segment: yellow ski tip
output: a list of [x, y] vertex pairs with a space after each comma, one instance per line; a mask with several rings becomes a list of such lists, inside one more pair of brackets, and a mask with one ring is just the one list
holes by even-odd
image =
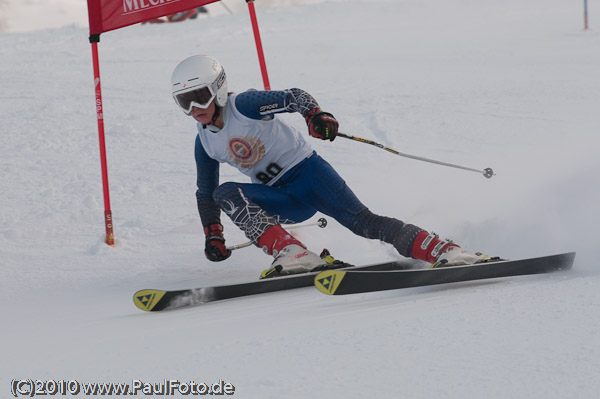
[[166, 293], [166, 291], [149, 289], [139, 291], [134, 294], [133, 299], [134, 304], [140, 309], [146, 311], [152, 311], [155, 306]]
[[334, 295], [339, 285], [347, 272], [339, 270], [327, 270], [322, 272], [315, 276], [314, 284], [318, 290], [325, 294], [330, 295]]

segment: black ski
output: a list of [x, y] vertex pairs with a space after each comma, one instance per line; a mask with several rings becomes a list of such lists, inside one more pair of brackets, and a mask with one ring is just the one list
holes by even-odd
[[415, 287], [466, 281], [502, 277], [544, 273], [570, 269], [574, 263], [575, 252], [520, 260], [510, 260], [490, 262], [466, 266], [455, 266], [432, 269], [382, 271], [332, 270], [324, 271], [315, 276], [314, 284], [322, 292], [329, 295], [341, 295]]
[[[307, 273], [254, 281], [245, 283], [169, 291], [152, 289], [146, 289], [136, 292], [133, 297], [134, 304], [143, 311], [159, 311], [169, 309], [174, 309], [199, 305], [204, 303], [245, 296], [312, 286], [315, 277], [319, 272]], [[404, 263], [387, 262], [357, 267], [344, 263], [341, 270], [400, 270], [413, 267], [414, 263], [408, 261]]]

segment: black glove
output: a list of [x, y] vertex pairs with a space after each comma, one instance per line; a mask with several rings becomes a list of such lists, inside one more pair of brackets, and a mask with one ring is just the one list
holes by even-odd
[[210, 261], [217, 262], [225, 260], [231, 256], [231, 251], [225, 245], [225, 240], [223, 234], [223, 225], [216, 223], [204, 227], [204, 231], [206, 236], [205, 247], [205, 255]]
[[328, 140], [333, 141], [337, 135], [339, 123], [331, 113], [321, 111], [319, 108], [313, 108], [304, 116], [311, 136], [324, 140]]

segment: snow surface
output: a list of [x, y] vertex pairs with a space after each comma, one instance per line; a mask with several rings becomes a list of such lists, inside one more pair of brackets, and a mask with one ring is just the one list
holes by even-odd
[[[583, 32], [582, 3], [559, 0], [428, 0], [349, 0], [341, 1], [279, 2], [286, 7], [263, 7], [258, 15], [272, 88], [303, 87], [340, 120], [344, 132], [372, 139], [404, 152], [477, 168], [493, 167], [497, 175], [488, 180], [478, 174], [405, 159], [364, 144], [341, 139], [331, 142], [310, 141], [338, 170], [362, 200], [376, 213], [394, 216], [449, 237], [469, 249], [512, 258], [578, 251], [572, 272], [328, 298], [311, 288], [225, 301], [185, 310], [152, 314], [139, 311], [132, 303], [132, 293], [143, 288], [180, 288], [248, 281], [270, 262], [260, 250], [248, 247], [221, 264], [208, 263], [203, 256], [203, 235], [195, 205], [194, 123], [177, 109], [169, 94], [169, 77], [178, 61], [197, 52], [215, 55], [225, 65], [232, 91], [262, 86], [248, 12], [217, 13], [180, 24], [138, 25], [101, 35], [100, 55], [112, 206], [117, 244], [114, 248], [104, 245], [104, 223], [91, 59], [87, 29], [73, 22], [66, 27], [0, 34], [0, 175], [2, 179], [0, 225], [2, 352], [0, 396], [8, 397], [12, 378], [71, 379], [88, 382], [159, 382], [166, 379], [231, 382], [239, 398], [484, 398], [594, 398], [600, 393], [600, 273], [595, 260], [599, 214], [600, 36], [594, 29], [600, 7], [590, 7], [590, 31]], [[296, 230], [297, 236], [317, 252], [324, 246], [346, 261], [365, 263], [400, 258], [390, 246], [356, 237], [332, 220], [326, 229]], [[246, 240], [225, 216], [226, 237], [231, 245]], [[222, 180], [247, 181], [233, 169], [224, 167]], [[299, 129], [305, 129], [302, 117], [285, 115]]]

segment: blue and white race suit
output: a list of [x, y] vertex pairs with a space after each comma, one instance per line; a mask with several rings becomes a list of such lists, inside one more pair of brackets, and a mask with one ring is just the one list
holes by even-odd
[[[421, 229], [392, 218], [375, 215], [364, 206], [330, 164], [316, 154], [300, 132], [275, 115], [284, 112], [297, 112], [305, 116], [308, 110], [320, 107], [311, 95], [298, 88], [279, 91], [250, 91], [230, 95], [223, 111], [224, 127], [216, 132], [199, 123], [195, 146], [195, 156], [197, 168], [197, 195], [198, 208], [203, 224], [220, 223], [220, 210], [224, 211], [249, 239], [256, 243], [261, 235], [274, 224], [301, 222], [320, 212], [333, 218], [360, 236], [381, 240], [393, 244], [402, 255], [410, 256], [412, 242]], [[226, 163], [236, 168], [251, 179], [251, 183], [228, 182], [219, 185], [219, 163]]]

